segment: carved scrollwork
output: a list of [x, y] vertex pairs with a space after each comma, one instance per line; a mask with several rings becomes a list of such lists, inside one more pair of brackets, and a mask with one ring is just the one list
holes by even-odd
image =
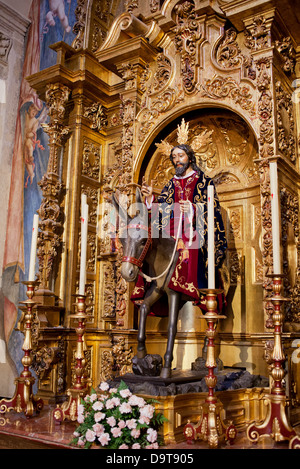
[[101, 103], [93, 103], [92, 105], [85, 108], [84, 113], [84, 117], [87, 117], [91, 122], [91, 128], [98, 131], [99, 132], [105, 127], [108, 125], [107, 115], [103, 106]]
[[217, 63], [221, 68], [228, 69], [239, 68], [244, 62], [244, 58], [242, 54], [238, 44], [236, 40], [237, 38], [237, 33], [234, 28], [230, 28], [225, 31], [224, 36], [221, 40], [216, 49], [215, 58]]
[[206, 96], [212, 99], [223, 99], [228, 97], [235, 103], [239, 105], [242, 109], [246, 110], [253, 116], [256, 114], [255, 107], [252, 96], [248, 88], [250, 87], [238, 85], [235, 80], [231, 78], [225, 78], [221, 76], [215, 75], [212, 79], [208, 79], [202, 87], [201, 95]]
[[202, 37], [202, 31], [200, 21], [196, 14], [194, 2], [192, 0], [188, 0], [183, 3], [175, 6], [174, 10], [176, 17], [176, 27], [174, 28], [175, 36], [175, 45], [176, 49], [181, 55], [181, 72], [183, 85], [185, 92], [190, 93], [196, 90], [195, 82], [196, 48], [197, 43]]

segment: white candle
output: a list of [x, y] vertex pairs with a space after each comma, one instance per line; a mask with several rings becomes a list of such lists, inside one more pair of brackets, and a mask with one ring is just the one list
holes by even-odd
[[207, 215], [208, 231], [208, 289], [215, 289], [215, 264], [214, 241], [214, 186], [210, 185], [209, 184], [208, 189]]
[[34, 281], [35, 279], [35, 268], [36, 260], [37, 246], [38, 230], [39, 216], [36, 214], [34, 214], [33, 221], [32, 235], [31, 246], [30, 259], [29, 268], [29, 272], [28, 281]]
[[273, 274], [281, 274], [280, 244], [280, 212], [279, 208], [278, 185], [277, 162], [273, 160], [270, 164], [270, 180], [271, 202], [272, 226], [273, 257]]
[[79, 295], [85, 295], [86, 271], [87, 244], [88, 220], [88, 206], [86, 202], [87, 199], [85, 194], [82, 194], [81, 201], [81, 249], [80, 268], [79, 291]]

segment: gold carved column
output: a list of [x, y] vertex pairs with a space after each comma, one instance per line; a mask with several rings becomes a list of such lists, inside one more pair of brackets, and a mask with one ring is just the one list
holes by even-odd
[[59, 176], [59, 169], [62, 145], [69, 130], [64, 124], [65, 106], [68, 100], [70, 92], [69, 88], [59, 83], [47, 85], [45, 96], [46, 101], [49, 111], [50, 122], [43, 125], [44, 131], [49, 135], [49, 158], [47, 172], [39, 183], [42, 190], [43, 197], [41, 205], [38, 211], [40, 218], [39, 226], [38, 247], [39, 270], [38, 279], [40, 283], [39, 288], [36, 294], [42, 304], [50, 304], [54, 305], [54, 294], [53, 290], [55, 277], [55, 259], [57, 259], [61, 242], [62, 228], [62, 215], [60, 207], [60, 201], [62, 185]]

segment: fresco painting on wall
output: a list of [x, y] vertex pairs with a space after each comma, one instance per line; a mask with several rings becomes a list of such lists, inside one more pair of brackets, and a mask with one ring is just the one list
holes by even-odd
[[12, 159], [12, 166], [3, 269], [0, 318], [0, 364], [5, 363], [10, 365], [14, 375], [18, 375], [22, 366], [20, 362], [23, 354], [22, 350], [23, 334], [15, 331], [16, 322], [19, 318], [18, 303], [26, 298], [26, 292], [22, 283], [28, 276], [30, 249], [33, 218], [40, 206], [42, 198], [41, 190], [38, 184], [47, 168], [49, 154], [47, 134], [43, 131], [42, 124], [48, 121], [47, 108], [26, 81], [26, 77], [46, 68], [56, 63], [56, 53], [48, 47], [55, 42], [63, 41], [71, 45], [75, 37], [73, 30], [77, 0], [32, 0], [29, 16], [31, 23], [27, 36], [16, 126], [14, 148]]

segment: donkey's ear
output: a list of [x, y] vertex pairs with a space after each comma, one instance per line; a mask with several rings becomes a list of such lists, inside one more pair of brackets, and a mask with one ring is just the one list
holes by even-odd
[[140, 214], [143, 218], [144, 217], [148, 218], [148, 210], [145, 203], [144, 203], [141, 192], [139, 187], [136, 187], [136, 203], [140, 205], [138, 206], [141, 207]]
[[113, 193], [112, 198], [112, 202], [116, 210], [120, 217], [124, 222], [126, 225], [129, 217], [129, 216], [127, 212], [124, 208], [119, 202], [118, 197], [117, 199], [116, 193]]
[[136, 203], [143, 203], [142, 195], [139, 187], [137, 185], [136, 190]]

